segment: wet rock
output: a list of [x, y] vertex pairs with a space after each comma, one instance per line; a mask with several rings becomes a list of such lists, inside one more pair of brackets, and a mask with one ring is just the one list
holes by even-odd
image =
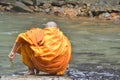
[[17, 1], [16, 2], [13, 6], [14, 6], [13, 10], [17, 11], [20, 12], [18, 11], [25, 12], [33, 12], [33, 10], [29, 9], [30, 8], [21, 2]]

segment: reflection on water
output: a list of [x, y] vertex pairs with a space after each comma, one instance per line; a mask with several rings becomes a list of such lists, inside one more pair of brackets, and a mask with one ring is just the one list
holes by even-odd
[[[81, 19], [77, 20], [77, 19], [72, 20], [54, 17], [52, 16], [40, 14], [18, 14], [4, 13], [0, 13], [0, 75], [12, 74], [15, 72], [27, 70], [25, 69], [27, 68], [23, 65], [21, 61], [20, 56], [16, 56], [14, 64], [15, 64], [14, 68], [12, 68], [10, 67], [10, 63], [7, 57], [13, 45], [16, 38], [19, 33], [23, 32], [32, 27], [39, 27], [43, 28], [46, 22], [49, 21], [53, 20], [57, 22], [60, 28], [69, 38], [72, 44], [73, 49], [72, 51], [73, 59], [72, 59], [70, 67], [75, 67], [79, 65], [77, 64], [98, 64], [103, 67], [108, 68], [119, 69], [120, 67], [120, 43], [120, 28], [119, 24], [115, 24], [114, 22], [101, 21], [92, 19]], [[90, 73], [88, 74], [97, 74], [94, 72]]]

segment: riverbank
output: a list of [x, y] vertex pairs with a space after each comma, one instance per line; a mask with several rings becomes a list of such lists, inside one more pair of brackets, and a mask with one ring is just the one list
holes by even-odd
[[0, 1], [0, 11], [3, 12], [1, 11], [10, 12], [15, 12], [32, 13], [42, 13], [50, 15], [52, 15], [60, 17], [77, 18], [81, 17], [85, 17], [92, 18], [97, 17], [98, 19], [105, 20], [112, 20], [117, 21], [119, 20], [120, 22], [120, 2], [118, 1], [114, 2], [116, 1], [110, 0], [109, 1], [99, 0], [101, 1], [97, 0], [88, 1], [90, 0], [81, 1], [83, 0], [75, 1], [77, 0], [73, 1], [59, 0], [58, 1], [52, 0], [48, 1], [32, 0], [10, 0], [12, 1], [2, 0], [4, 1]]

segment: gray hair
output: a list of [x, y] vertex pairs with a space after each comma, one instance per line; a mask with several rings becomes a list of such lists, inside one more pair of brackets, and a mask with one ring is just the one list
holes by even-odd
[[50, 21], [49, 23], [48, 21], [45, 27], [57, 27], [57, 25], [54, 21]]

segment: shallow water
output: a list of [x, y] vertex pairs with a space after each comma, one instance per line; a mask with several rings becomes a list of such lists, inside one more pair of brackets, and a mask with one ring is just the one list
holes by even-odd
[[82, 67], [78, 65], [86, 64], [90, 64], [91, 65], [86, 65], [90, 68], [89, 66], [92, 65], [96, 65], [104, 68], [108, 68], [117, 70], [120, 69], [120, 28], [120, 24], [118, 21], [117, 23], [113, 21], [101, 21], [99, 20], [82, 18], [78, 19], [74, 19], [60, 18], [48, 15], [40, 14], [32, 14], [12, 13], [0, 13], [0, 57], [0, 75], [7, 75], [12, 74], [19, 71], [23, 71], [27, 69], [21, 62], [20, 56], [18, 54], [16, 57], [14, 63], [14, 67], [10, 67], [10, 63], [7, 57], [13, 45], [16, 38], [19, 33], [23, 32], [32, 27], [39, 27], [43, 28], [45, 23], [52, 20], [57, 22], [60, 28], [64, 33], [66, 35], [67, 35], [70, 40], [72, 44], [72, 53], [73, 57], [71, 63], [70, 62], [70, 67], [75, 68]]

